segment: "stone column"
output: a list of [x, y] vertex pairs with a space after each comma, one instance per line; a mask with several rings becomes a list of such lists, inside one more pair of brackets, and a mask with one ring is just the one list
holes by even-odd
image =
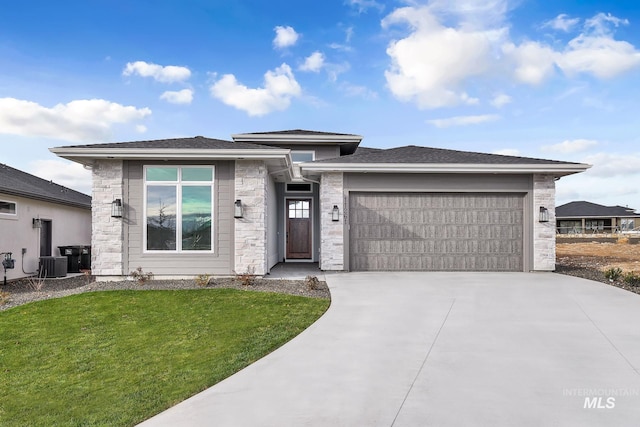
[[[328, 172], [322, 174], [320, 185], [320, 261], [319, 266], [321, 270], [344, 270], [344, 228], [345, 230], [344, 217], [345, 209], [344, 202], [343, 173], [339, 172]], [[332, 209], [335, 204], [340, 210], [340, 221], [332, 221]]]
[[[92, 172], [93, 180], [92, 203], [92, 273], [96, 276], [122, 276], [126, 274], [123, 270], [123, 218], [111, 218], [111, 211], [113, 199], [121, 199], [126, 206], [126, 202], [123, 198], [123, 162], [119, 160], [99, 160], [94, 162]], [[123, 208], [126, 216], [126, 208]]]
[[243, 218], [235, 218], [235, 266], [234, 271], [238, 274], [250, 272], [257, 275], [264, 275], [267, 271], [267, 211], [268, 171], [263, 161], [237, 160], [235, 164], [235, 200], [241, 200], [243, 208]]
[[[533, 222], [533, 270], [538, 271], [551, 271], [555, 270], [556, 253], [556, 226], [555, 203], [555, 176], [547, 174], [534, 174], [533, 181], [533, 210], [532, 214]], [[547, 208], [549, 213], [549, 222], [543, 223], [539, 222], [539, 211], [541, 206]]]

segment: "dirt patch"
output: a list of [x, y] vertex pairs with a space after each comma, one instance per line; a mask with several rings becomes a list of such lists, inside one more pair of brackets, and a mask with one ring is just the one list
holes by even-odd
[[618, 267], [625, 271], [636, 271], [640, 272], [640, 245], [628, 244], [623, 240], [619, 243], [602, 243], [598, 242], [576, 243], [558, 243], [556, 249], [557, 263], [564, 266], [594, 268], [594, 269], [603, 270], [613, 267]]
[[568, 243], [558, 243], [556, 247], [556, 272], [564, 274], [601, 282], [640, 294], [640, 286], [632, 286], [626, 283], [621, 279], [614, 281], [609, 280], [604, 276], [604, 271], [610, 268], [617, 267], [625, 272], [632, 271], [640, 272], [640, 246], [635, 244], [628, 244], [624, 239], [618, 243], [598, 242]]

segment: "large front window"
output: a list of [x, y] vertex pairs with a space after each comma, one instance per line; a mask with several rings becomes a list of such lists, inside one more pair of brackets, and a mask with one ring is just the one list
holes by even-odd
[[150, 251], [213, 251], [212, 238], [214, 166], [190, 166], [174, 167], [146, 166], [145, 171], [145, 213], [146, 223], [145, 250]]

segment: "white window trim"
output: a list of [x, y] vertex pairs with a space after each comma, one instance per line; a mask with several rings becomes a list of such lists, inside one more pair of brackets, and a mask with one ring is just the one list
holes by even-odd
[[4, 202], [5, 203], [14, 204], [15, 206], [15, 213], [0, 213], [0, 218], [7, 219], [17, 219], [18, 215], [18, 211], [19, 207], [18, 202], [17, 202], [13, 200], [1, 199], [0, 201]]
[[[143, 231], [143, 254], [210, 254], [215, 253], [215, 219], [214, 215], [215, 211], [215, 184], [216, 178], [214, 165], [150, 165], [143, 166], [143, 219], [142, 223]], [[182, 186], [197, 186], [211, 185], [211, 250], [184, 250], [181, 248], [182, 242], [182, 222], [177, 219], [182, 217]], [[172, 185], [176, 187], [176, 250], [147, 250], [147, 189], [148, 185], [170, 186]], [[178, 174], [177, 181], [147, 181], [147, 168], [178, 168]], [[212, 172], [212, 181], [182, 181], [182, 169], [187, 169], [189, 168], [211, 168]]]
[[292, 161], [294, 164], [298, 164], [305, 163], [305, 162], [298, 161], [294, 161], [293, 159], [293, 155], [294, 153], [307, 154], [311, 154], [312, 158], [311, 161], [314, 161], [315, 159], [315, 151], [311, 150], [292, 150], [291, 153], [292, 157]]

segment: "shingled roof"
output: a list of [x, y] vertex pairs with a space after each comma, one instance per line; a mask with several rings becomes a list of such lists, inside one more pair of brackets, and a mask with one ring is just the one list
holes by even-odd
[[4, 164], [0, 164], [0, 193], [67, 205], [87, 209], [91, 209], [91, 197], [87, 195], [27, 173], [11, 167]]
[[635, 213], [635, 210], [631, 208], [619, 206], [606, 206], [584, 201], [575, 201], [556, 207], [556, 217], [561, 219], [564, 218], [576, 218], [599, 217], [607, 218], [632, 217], [640, 217], [640, 214]]
[[375, 150], [371, 149], [335, 159], [318, 160], [312, 163], [333, 163], [338, 164], [361, 163], [434, 164], [510, 164], [516, 165], [521, 164], [531, 165], [536, 164], [544, 165], [553, 164], [578, 164], [569, 162], [493, 154], [462, 151], [428, 147], [410, 145], [396, 148]]
[[196, 137], [153, 140], [125, 142], [65, 146], [60, 148], [117, 149], [210, 149], [214, 150], [225, 149], [278, 149], [275, 147], [250, 143], [238, 142], [208, 138], [201, 136]]

